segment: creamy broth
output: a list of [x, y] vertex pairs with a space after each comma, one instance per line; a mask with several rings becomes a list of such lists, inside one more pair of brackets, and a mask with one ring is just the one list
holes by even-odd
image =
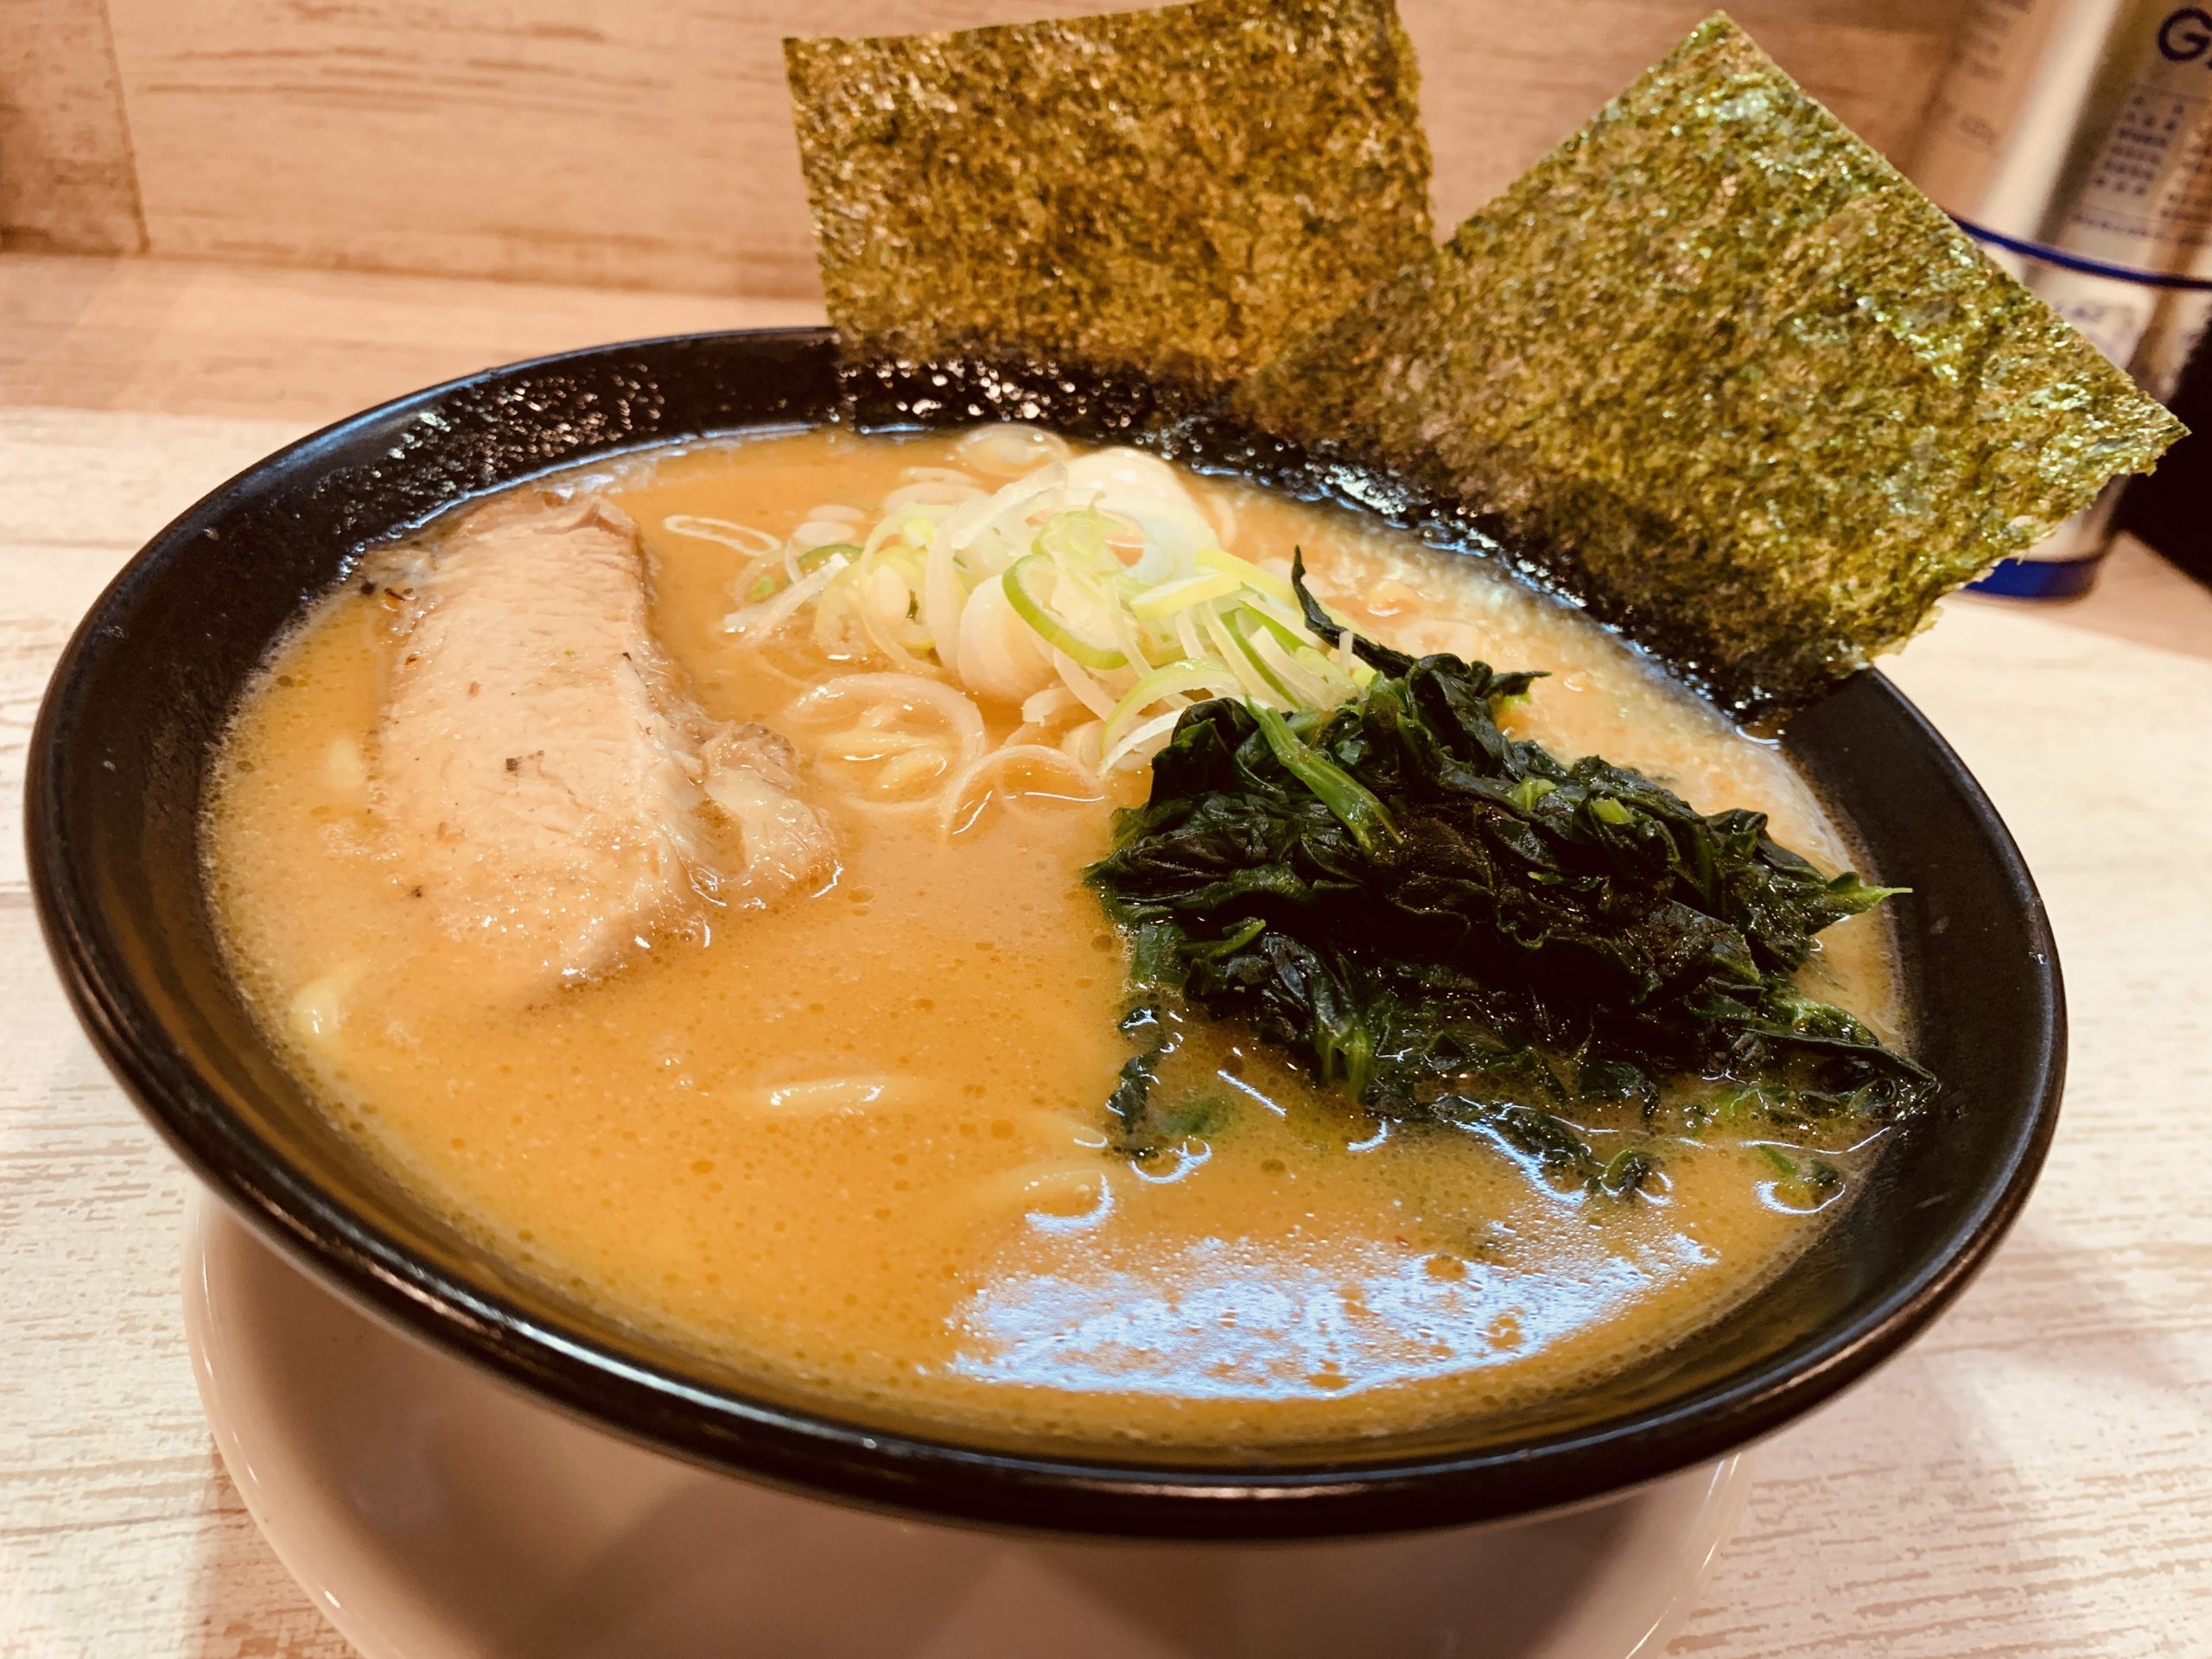
[[[467, 952], [435, 927], [379, 852], [363, 781], [390, 668], [387, 600], [353, 587], [327, 600], [279, 651], [230, 734], [206, 836], [227, 949], [248, 997], [334, 1113], [417, 1189], [502, 1254], [620, 1317], [853, 1414], [927, 1418], [954, 1428], [1077, 1442], [1254, 1446], [1414, 1430], [1586, 1382], [1714, 1317], [1773, 1274], [1818, 1230], [1758, 1146], [1716, 1132], [1667, 1145], [1662, 1181], [1626, 1198], [1561, 1188], [1478, 1136], [1443, 1129], [1386, 1133], [1235, 1029], [1204, 1033], [1198, 1066], [1217, 1076], [1221, 1120], [1171, 1158], [1139, 1164], [1109, 1149], [1103, 1103], [1124, 1059], [1125, 947], [1078, 874], [1109, 847], [1113, 801], [995, 795], [959, 833], [822, 794], [839, 842], [836, 873], [814, 893], [640, 945], [597, 980], [534, 1000], [487, 999]], [[1318, 592], [1352, 624], [1388, 642], [1550, 672], [1510, 719], [1563, 756], [1594, 753], [1642, 768], [1706, 810], [1741, 804], [1770, 813], [1777, 838], [1833, 867], [1851, 861], [1840, 830], [1773, 746], [1741, 734], [1567, 607], [1364, 519], [1209, 480], [1197, 486], [1233, 550], [1251, 557], [1303, 546]], [[873, 511], [912, 467], [954, 465], [950, 440], [811, 431], [665, 452], [577, 481], [610, 493], [643, 527], [656, 632], [708, 715], [773, 725], [810, 760], [819, 727], [790, 713], [805, 687], [837, 669], [797, 639], [747, 649], [722, 631], [741, 552], [664, 526], [672, 515], [712, 515], [783, 537], [825, 501]], [[1899, 1027], [1881, 921], [1868, 915], [1829, 929], [1803, 981], [1889, 1035]], [[1873, 1154], [1866, 1147], [1834, 1160], [1849, 1179]]]

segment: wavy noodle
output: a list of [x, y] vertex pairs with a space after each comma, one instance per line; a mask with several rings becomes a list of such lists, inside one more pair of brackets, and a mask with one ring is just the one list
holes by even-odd
[[816, 684], [818, 676], [810, 673], [796, 673], [777, 662], [772, 651], [765, 648], [753, 651], [748, 665], [748, 672], [763, 675], [795, 692], [802, 691]]
[[[1024, 765], [1055, 772], [1072, 780], [1082, 794], [1054, 798], [1077, 803], [1095, 802], [1102, 798], [1096, 775], [1061, 749], [1033, 743], [1008, 743], [971, 761], [951, 778], [938, 798], [939, 832], [949, 836], [971, 827], [988, 801], [990, 791], [975, 802], [975, 810], [963, 822], [960, 816], [977, 783], [1013, 765]], [[1030, 790], [1020, 794], [1039, 794], [1046, 791]]]
[[783, 541], [753, 527], [717, 518], [679, 513], [663, 518], [660, 528], [666, 533], [717, 543], [753, 557], [782, 551]]
[[[929, 783], [944, 775], [950, 764], [942, 746], [920, 747], [883, 760], [867, 786], [878, 797], [894, 797], [911, 782]], [[912, 800], [916, 806], [928, 804], [927, 800]], [[909, 804], [906, 800], [899, 800], [899, 804]]]
[[[868, 672], [837, 676], [819, 683], [792, 702], [786, 713], [798, 721], [810, 721], [858, 702], [852, 725], [819, 741], [816, 749], [817, 773], [842, 785], [839, 792], [849, 805], [872, 813], [917, 813], [942, 809], [943, 791], [927, 786], [897, 799], [885, 797], [956, 776], [984, 757], [989, 741], [982, 717], [972, 699], [955, 687], [920, 674]], [[940, 723], [941, 736], [896, 730], [900, 715], [933, 715]], [[873, 775], [863, 778], [849, 774], [872, 766]]]
[[1113, 1205], [1116, 1192], [1109, 1170], [1096, 1155], [1082, 1160], [1061, 1159], [1024, 1165], [981, 1179], [948, 1201], [952, 1207], [986, 1215], [1017, 1209], [1042, 1222], [1070, 1224], [1102, 1217]]
[[740, 1098], [746, 1109], [792, 1119], [814, 1118], [857, 1111], [906, 1108], [924, 1103], [924, 1090], [912, 1078], [892, 1076], [862, 1075], [802, 1079], [769, 1086]]
[[804, 715], [814, 713], [825, 704], [858, 696], [870, 703], [901, 703], [912, 708], [928, 707], [939, 714], [961, 739], [963, 761], [981, 754], [988, 740], [982, 715], [972, 699], [951, 685], [920, 676], [894, 672], [862, 672], [837, 676], [821, 683], [791, 705], [791, 712]]

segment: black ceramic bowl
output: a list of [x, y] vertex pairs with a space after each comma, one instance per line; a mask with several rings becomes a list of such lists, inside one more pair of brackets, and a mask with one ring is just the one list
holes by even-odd
[[123, 1085], [207, 1183], [300, 1262], [387, 1319], [606, 1427], [738, 1474], [885, 1507], [968, 1521], [1122, 1535], [1250, 1538], [1341, 1535], [1470, 1522], [1581, 1501], [1722, 1454], [1796, 1418], [1866, 1371], [1935, 1318], [1988, 1255], [2029, 1192], [2055, 1122], [2064, 1049], [2059, 973], [2039, 899], [2003, 825], [1954, 753], [1885, 679], [1864, 673], [1794, 723], [1787, 747], [1847, 818], [1878, 879], [1915, 890], [1897, 909], [1908, 992], [1922, 1019], [1921, 1057], [1944, 1084], [1942, 1108], [1910, 1128], [1841, 1220], [1767, 1290], [1689, 1341], [1592, 1390], [1420, 1437], [1240, 1459], [1129, 1452], [1110, 1459], [933, 1433], [925, 1423], [857, 1422], [769, 1391], [578, 1305], [476, 1249], [326, 1122], [264, 1042], [226, 977], [211, 929], [197, 831], [210, 754], [234, 699], [273, 639], [345, 571], [354, 551], [467, 496], [549, 468], [670, 440], [823, 418], [838, 394], [826, 335], [792, 331], [691, 337], [598, 349], [492, 372], [406, 397], [308, 437], [222, 486], [153, 539], [99, 601], [67, 648], [40, 714], [29, 763], [27, 821], [32, 883], [48, 944], [84, 1026]]

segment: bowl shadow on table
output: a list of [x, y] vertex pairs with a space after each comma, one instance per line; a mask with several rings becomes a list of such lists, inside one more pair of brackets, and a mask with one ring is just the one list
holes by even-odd
[[[2202, 1366], [2174, 1338], [2136, 1291], [2107, 1265], [2112, 1253], [2064, 1242], [2032, 1214], [2025, 1218], [1977, 1287], [1976, 1300], [1964, 1303], [1948, 1323], [1937, 1327], [1942, 1354], [2001, 1350], [2031, 1353], [2040, 1370], [2068, 1373], [2091, 1385], [2109, 1386], [2124, 1369], [2126, 1382], [2177, 1394], [2199, 1392], [2207, 1385]], [[2033, 1329], [2039, 1333], [2031, 1347], [2018, 1340], [1980, 1343], [1971, 1334], [1983, 1320], [1976, 1303], [1983, 1297], [2010, 1301], [2005, 1322], [2012, 1329]], [[2144, 1250], [2170, 1249], [2195, 1259], [2196, 1249], [2183, 1237], [2140, 1241]], [[2166, 1319], [2177, 1325], [2196, 1312], [2186, 1301], [2164, 1310]]]
[[[2083, 1608], [2076, 1577], [2084, 1568], [2078, 1518], [2055, 1510], [2050, 1487], [2001, 1401], [1961, 1385], [1984, 1356], [2001, 1350], [2041, 1373], [2112, 1381], [2111, 1355], [2124, 1354], [2131, 1379], [2175, 1389], [2191, 1386], [2196, 1372], [2093, 1251], [2063, 1242], [2031, 1214], [1946, 1320], [1867, 1380], [1777, 1438], [1763, 1455], [1735, 1539], [1670, 1653], [1726, 1659], [1853, 1659], [1859, 1655], [1911, 1659], [1967, 1651], [2026, 1655], [2096, 1651], [2112, 1614]], [[2104, 1316], [2095, 1332], [2059, 1331], [2054, 1341], [1980, 1340], [1980, 1330], [2050, 1329], [2087, 1308]], [[2117, 1443], [2106, 1477], [2116, 1484], [2131, 1477]]]

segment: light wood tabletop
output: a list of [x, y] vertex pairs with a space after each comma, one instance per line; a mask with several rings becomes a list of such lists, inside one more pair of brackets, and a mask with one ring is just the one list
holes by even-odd
[[[2193, 1656], [2212, 1650], [2212, 1183], [2200, 1141], [2212, 1095], [2212, 596], [2139, 548], [2124, 547], [2088, 600], [2041, 608], [1965, 598], [1889, 667], [1988, 787], [2042, 885], [2058, 933], [2074, 1025], [2070, 1084], [2055, 1151], [2032, 1204], [1993, 1265], [1931, 1333], [1837, 1402], [1764, 1446], [1745, 1520], [1674, 1653], [1725, 1658]], [[48, 671], [75, 620], [130, 552], [177, 511], [269, 449], [348, 410], [470, 369], [565, 346], [700, 327], [808, 320], [802, 303], [179, 264], [0, 256], [0, 1656], [219, 1659], [346, 1653], [261, 1542], [216, 1459], [187, 1368], [176, 1280], [186, 1176], [108, 1079], [72, 1020], [36, 937], [17, 828], [25, 742]]]

